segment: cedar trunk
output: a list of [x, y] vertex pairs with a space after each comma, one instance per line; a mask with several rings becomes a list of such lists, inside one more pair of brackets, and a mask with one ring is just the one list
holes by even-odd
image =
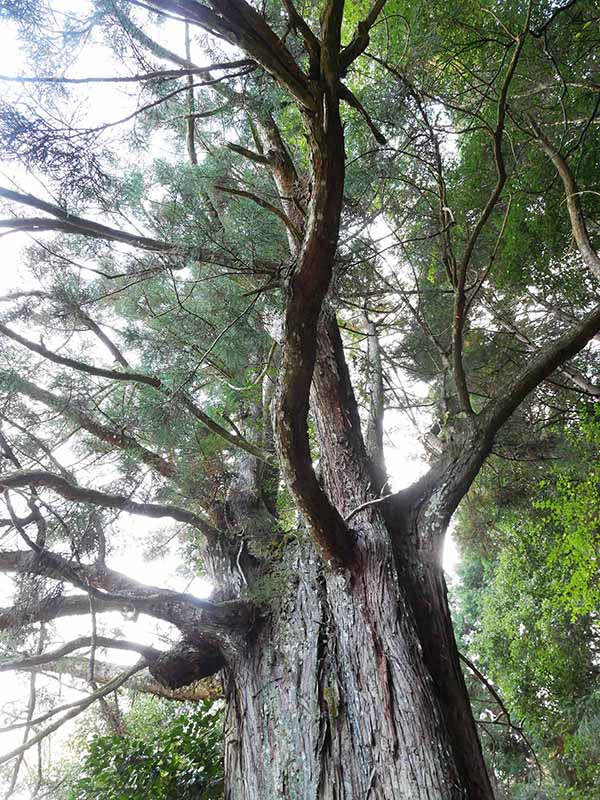
[[257, 623], [252, 639], [227, 672], [226, 776], [228, 800], [322, 799], [337, 800], [405, 798], [409, 800], [481, 799], [493, 796], [484, 766], [454, 643], [442, 573], [413, 551], [412, 577], [400, 573], [383, 520], [371, 509], [364, 510], [360, 527], [370, 529], [369, 547], [361, 547], [352, 575], [326, 573], [310, 544], [299, 545], [293, 560], [286, 563], [290, 578], [286, 595], [279, 607]]

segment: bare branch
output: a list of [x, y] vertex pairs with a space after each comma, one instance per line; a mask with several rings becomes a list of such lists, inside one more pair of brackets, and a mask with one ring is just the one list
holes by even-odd
[[125, 671], [118, 677], [88, 697], [83, 700], [78, 702], [69, 712], [24, 743], [3, 756], [0, 756], [0, 765], [7, 762], [18, 756], [34, 745], [46, 738], [52, 733], [59, 729], [64, 723], [80, 714], [97, 700], [116, 690], [122, 685], [132, 676], [146, 667], [146, 662], [142, 659], [134, 666]]
[[[187, 98], [188, 113], [186, 120], [186, 142], [190, 164], [197, 167], [198, 161], [195, 140], [195, 124], [194, 117], [195, 109], [194, 86], [193, 78], [190, 74], [187, 78], [188, 89]], [[190, 27], [188, 23], [185, 23], [185, 45], [186, 59], [191, 61], [191, 50]]]
[[94, 320], [80, 308], [71, 304], [70, 307], [76, 315], [86, 326], [105, 346], [109, 351], [117, 363], [126, 369], [130, 369], [130, 365], [119, 349], [110, 338]]
[[[92, 636], [82, 636], [63, 645], [55, 650], [26, 657], [13, 661], [0, 661], [0, 672], [16, 670], [25, 670], [54, 662], [76, 650], [91, 646]], [[149, 659], [157, 658], [160, 651], [150, 646], [140, 644], [127, 640], [122, 640], [101, 636], [96, 636], [96, 643], [99, 648], [114, 649], [137, 652]]]
[[[246, 158], [262, 165], [267, 165], [270, 163], [268, 158], [262, 154], [253, 151], [234, 143], [226, 143], [225, 146], [234, 152]], [[215, 187], [219, 189], [223, 187]]]
[[[467, 270], [480, 235], [488, 221], [502, 194], [507, 178], [507, 172], [502, 148], [503, 144], [507, 107], [508, 92], [518, 64], [525, 40], [525, 30], [516, 40], [516, 46], [501, 87], [497, 107], [497, 119], [493, 137], [493, 148], [497, 177], [496, 183], [468, 239], [461, 259], [457, 267], [452, 338], [452, 363], [454, 380], [461, 408], [465, 414], [472, 416], [473, 412], [462, 357], [464, 328], [467, 310], [466, 304], [467, 300], [465, 290]], [[528, 13], [526, 28], [529, 23]]]
[[340, 82], [340, 93], [341, 99], [345, 100], [350, 106], [356, 110], [363, 116], [377, 143], [383, 146], [387, 145], [387, 140], [379, 130], [366, 110], [355, 95], [351, 91], [349, 88]]
[[156, 80], [170, 80], [188, 76], [208, 74], [214, 71], [229, 69], [236, 69], [253, 65], [254, 61], [247, 59], [228, 62], [220, 62], [202, 67], [191, 67], [182, 69], [160, 70], [128, 76], [97, 76], [73, 78], [58, 76], [16, 76], [0, 75], [0, 81], [7, 82], [42, 84], [66, 84], [111, 83], [123, 83], [140, 82]]
[[[26, 721], [24, 724], [25, 729], [22, 742], [24, 746], [28, 740], [32, 725], [37, 700], [36, 685], [36, 674], [30, 674], [29, 697], [26, 715]], [[21, 766], [23, 762], [24, 754], [20, 753], [14, 765], [8, 789], [4, 796], [4, 800], [8, 800], [11, 796], [16, 786]], [[43, 648], [45, 629], [42, 625], [39, 631], [37, 645], [37, 651], [40, 652]]]

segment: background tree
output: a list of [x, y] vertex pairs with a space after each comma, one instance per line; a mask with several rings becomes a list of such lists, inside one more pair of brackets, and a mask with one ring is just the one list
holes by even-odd
[[[554, 446], [544, 462], [532, 459], [518, 463], [525, 492], [509, 497], [497, 487], [513, 484], [514, 476], [507, 476], [506, 462], [498, 460], [493, 481], [482, 473], [475, 495], [465, 504], [456, 532], [464, 550], [460, 583], [455, 590], [456, 620], [462, 649], [471, 661], [473, 705], [478, 711], [490, 755], [509, 797], [533, 796], [541, 784], [547, 797], [580, 798], [595, 796], [599, 781], [597, 741], [599, 672], [597, 660], [598, 554], [597, 408], [591, 408], [578, 423], [576, 439], [572, 429], [559, 438], [560, 427], [555, 427]], [[483, 685], [475, 669], [494, 681], [493, 687]], [[494, 697], [494, 685], [502, 698]]]
[[[594, 339], [600, 330], [596, 283], [600, 266], [596, 242], [597, 110], [598, 4], [592, 3], [513, 2], [495, 6], [386, 0], [348, 5], [332, 0], [302, 8], [287, 0], [256, 5], [240, 0], [100, 2], [62, 18], [45, 1], [6, 5], [3, 10], [32, 45], [32, 74], [13, 77], [22, 94], [0, 109], [3, 155], [41, 178], [43, 191], [10, 185], [0, 189], [7, 210], [2, 229], [31, 236], [28, 279], [3, 298], [2, 440], [6, 538], [0, 568], [17, 576], [12, 604], [0, 613], [13, 666], [24, 656], [55, 662], [38, 629], [64, 616], [90, 615], [91, 687], [98, 648], [137, 650], [142, 660], [40, 729], [39, 716], [26, 720], [27, 740], [4, 758], [17, 759], [47, 734], [143, 668], [171, 691], [222, 671], [226, 693], [225, 763], [226, 797], [491, 798], [492, 794], [454, 640], [440, 556], [448, 522], [491, 453], [542, 445], [544, 427], [598, 396]], [[199, 562], [216, 587], [210, 601], [185, 591], [142, 584], [108, 566], [119, 532], [136, 514], [186, 525], [187, 557]], [[385, 409], [412, 410], [412, 395], [424, 382], [430, 418], [422, 436], [432, 464], [426, 474], [406, 490], [390, 491], [383, 452]], [[162, 620], [181, 637], [162, 650], [97, 630], [103, 612], [125, 609]], [[105, 83], [137, 88], [137, 108], [91, 125], [77, 105], [79, 89]], [[56, 69], [103, 42], [117, 57], [116, 74], [77, 77]], [[83, 646], [79, 638], [60, 647], [60, 657]], [[152, 158], [162, 138], [170, 143], [167, 157]]]
[[152, 798], [163, 800], [218, 800], [223, 797], [222, 754], [222, 715], [210, 699], [191, 705], [174, 704], [167, 701], [140, 697], [124, 717], [121, 732], [110, 735], [96, 735], [90, 742], [88, 736], [82, 752], [76, 752], [66, 764], [61, 764], [61, 773], [57, 778], [56, 797], [67, 800], [83, 800], [100, 796], [117, 800]]

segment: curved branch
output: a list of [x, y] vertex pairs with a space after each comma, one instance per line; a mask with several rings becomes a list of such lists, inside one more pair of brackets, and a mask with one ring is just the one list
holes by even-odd
[[339, 511], [330, 500], [317, 479], [313, 466], [307, 429], [310, 389], [314, 371], [317, 349], [317, 329], [324, 300], [329, 289], [338, 242], [344, 183], [344, 136], [339, 111], [336, 44], [339, 40], [339, 10], [332, 9], [323, 18], [328, 30], [328, 44], [323, 43], [321, 55], [327, 83], [324, 97], [327, 123], [307, 117], [313, 161], [313, 188], [303, 244], [298, 255], [296, 268], [289, 280], [284, 323], [284, 330], [276, 407], [274, 417], [280, 461], [289, 487], [308, 525], [310, 531], [324, 559], [339, 568], [350, 563], [353, 546], [353, 537]]
[[46, 738], [52, 733], [60, 728], [64, 723], [80, 714], [96, 701], [119, 688], [122, 685], [132, 676], [146, 667], [146, 662], [142, 659], [137, 664], [125, 671], [117, 678], [107, 684], [103, 687], [84, 699], [80, 701], [65, 715], [31, 738], [26, 742], [3, 756], [0, 756], [0, 765], [5, 763], [18, 756], [34, 745]]
[[[26, 606], [15, 606], [0, 608], [0, 631], [21, 628], [27, 625], [42, 622], [49, 622], [63, 617], [88, 615], [90, 610], [88, 594], [65, 597], [60, 595], [49, 598], [39, 603], [33, 608]], [[103, 612], [116, 611], [123, 611], [128, 605], [120, 601], [107, 600], [102, 602], [102, 606], [96, 610]], [[131, 608], [131, 602], [128, 607]]]
[[540, 351], [492, 402], [488, 404], [481, 413], [484, 434], [487, 438], [493, 437], [504, 423], [533, 389], [582, 349], [600, 330], [600, 304], [569, 331]]
[[[91, 646], [93, 637], [89, 636], [82, 636], [65, 644], [53, 651], [25, 657], [15, 661], [0, 661], [0, 672], [16, 670], [26, 670], [51, 663], [79, 649]], [[122, 640], [101, 636], [95, 636], [95, 645], [101, 648], [114, 649], [137, 652], [149, 659], [157, 658], [161, 651], [149, 646], [140, 644], [127, 640]]]
[[[150, 674], [144, 673], [133, 676], [128, 682], [126, 688], [131, 691], [180, 702], [195, 702], [206, 699], [215, 700], [223, 696], [222, 685], [218, 679], [210, 677], [200, 679], [185, 686], [174, 688], [165, 685]], [[19, 668], [21, 672], [42, 672], [46, 674], [68, 675], [76, 679], [87, 680], [88, 659], [81, 657], [65, 658], [53, 665], [35, 666]], [[121, 669], [115, 664], [103, 661], [95, 663], [95, 679], [98, 684], [104, 685], [115, 678]]]
[[369, 44], [370, 40], [369, 34], [379, 15], [388, 0], [376, 0], [366, 18], [358, 23], [356, 31], [349, 45], [342, 50], [340, 57], [340, 64], [342, 71], [343, 75], [353, 61], [361, 55], [365, 51]]
[[497, 120], [493, 135], [493, 152], [497, 177], [495, 185], [469, 236], [461, 259], [457, 267], [456, 278], [453, 322], [452, 327], [452, 367], [455, 386], [462, 411], [469, 416], [474, 415], [463, 361], [463, 348], [464, 328], [468, 311], [466, 291], [466, 281], [467, 271], [477, 243], [501, 196], [507, 180], [507, 173], [503, 150], [503, 145], [507, 108], [507, 101], [510, 85], [515, 74], [525, 41], [525, 33], [516, 38], [516, 46], [501, 87], [497, 107]]
[[26, 606], [0, 609], [0, 630], [22, 626], [35, 622], [52, 620], [58, 617], [89, 613], [89, 595], [93, 596], [97, 612], [132, 609], [165, 621], [179, 628], [189, 641], [210, 649], [226, 652], [235, 647], [233, 631], [242, 634], [252, 626], [254, 618], [254, 606], [247, 601], [239, 600], [216, 603], [192, 595], [141, 583], [102, 564], [85, 565], [76, 563], [49, 551], [41, 549], [33, 552], [29, 551], [0, 552], [0, 571], [28, 573], [70, 583], [84, 590], [87, 594], [66, 597], [55, 595], [31, 608]]
[[244, 0], [209, 0], [212, 10], [206, 6], [189, 0], [150, 0], [150, 4], [157, 8], [179, 14], [182, 20], [194, 24], [240, 48], [272, 75], [276, 81], [307, 109], [314, 109], [316, 104], [306, 77], [282, 41], [266, 22], [262, 16]]
[[498, 395], [488, 403], [480, 413], [474, 417], [474, 423], [461, 441], [459, 449], [450, 452], [424, 476], [406, 490], [396, 494], [399, 504], [416, 503], [421, 508], [420, 512], [439, 536], [443, 535], [452, 514], [469, 489], [491, 450], [497, 433], [523, 401], [535, 388], [586, 346], [591, 339], [600, 332], [600, 304], [595, 309], [564, 334], [534, 355]]
[[565, 193], [567, 206], [573, 237], [584, 262], [595, 276], [600, 280], [600, 257], [592, 245], [585, 219], [580, 199], [580, 191], [568, 163], [543, 132], [534, 119], [530, 116], [530, 121], [537, 140], [546, 154], [550, 157], [563, 184]]
[[30, 471], [21, 471], [0, 475], [0, 485], [7, 488], [42, 487], [50, 488], [68, 500], [86, 503], [106, 508], [118, 509], [134, 514], [155, 518], [167, 517], [192, 526], [212, 536], [219, 532], [198, 515], [185, 509], [163, 504], [137, 502], [123, 496], [104, 492], [80, 486], [70, 482], [62, 476], [43, 470], [32, 470]]

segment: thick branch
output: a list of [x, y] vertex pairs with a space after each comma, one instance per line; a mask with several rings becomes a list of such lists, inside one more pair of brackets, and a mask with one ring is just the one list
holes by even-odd
[[[207, 677], [198, 679], [184, 686], [173, 688], [165, 685], [148, 673], [137, 673], [127, 683], [126, 688], [131, 691], [180, 702], [195, 702], [206, 699], [215, 700], [223, 696], [222, 687], [219, 679]], [[87, 677], [88, 660], [83, 657], [64, 658], [54, 664], [47, 664], [41, 667], [29, 666], [18, 667], [18, 671], [25, 672], [33, 671], [54, 674], [65, 675], [85, 681]], [[95, 680], [99, 685], [104, 685], [115, 679], [121, 671], [116, 664], [100, 661], [95, 664]], [[203, 661], [201, 654], [196, 654], [195, 661]], [[151, 656], [148, 660], [150, 665], [157, 658]], [[161, 651], [156, 651], [157, 657]]]
[[[90, 609], [88, 594], [65, 597], [59, 595], [38, 603], [32, 607], [24, 605], [0, 608], [0, 631], [19, 629], [31, 624], [43, 622], [50, 622], [56, 619], [64, 617], [89, 615]], [[98, 610], [103, 612], [116, 611], [122, 611], [132, 606], [119, 601], [104, 601]]]
[[341, 337], [335, 314], [327, 306], [323, 310], [319, 324], [317, 342], [317, 354], [311, 389], [311, 411], [315, 420], [320, 454], [319, 464], [322, 482], [337, 508], [347, 521], [355, 516], [352, 511], [363, 504], [371, 494], [370, 488], [376, 483], [371, 473], [362, 433], [359, 413], [345, 356]]
[[281, 40], [265, 21], [263, 17], [244, 0], [209, 0], [212, 10], [206, 6], [189, 0], [151, 0], [151, 4], [159, 9], [177, 13], [184, 20], [200, 26], [209, 32], [215, 34], [243, 50], [273, 76], [278, 83], [306, 108], [314, 108], [315, 100], [310, 90], [306, 77]]
[[309, 55], [311, 74], [318, 74], [320, 59], [320, 42], [308, 24], [296, 9], [293, 0], [283, 0], [283, 5], [287, 13], [292, 28], [302, 37], [306, 50]]
[[173, 477], [176, 472], [176, 466], [158, 454], [149, 450], [132, 437], [100, 423], [87, 414], [72, 400], [66, 397], [57, 396], [25, 379], [18, 376], [11, 376], [11, 388], [37, 401], [58, 412], [63, 416], [107, 444], [134, 453], [144, 463], [156, 470], [165, 477]]
[[542, 131], [534, 120], [530, 118], [532, 126], [535, 132], [538, 141], [543, 149], [552, 161], [562, 181], [564, 188], [573, 237], [584, 262], [595, 276], [600, 280], [600, 257], [592, 245], [590, 237], [588, 232], [580, 199], [581, 194], [572, 172], [567, 162]]
[[442, 540], [450, 518], [469, 489], [490, 452], [498, 432], [514, 412], [534, 389], [582, 349], [600, 330], [600, 306], [598, 306], [569, 331], [538, 352], [493, 400], [476, 416], [466, 435], [455, 443], [458, 447], [450, 448], [445, 458], [411, 487], [396, 496], [400, 505], [416, 503], [423, 521], [423, 530], [429, 530], [433, 539]]
[[32, 207], [52, 215], [56, 220], [44, 218], [14, 219], [0, 221], [0, 227], [7, 227], [17, 230], [40, 231], [55, 230], [128, 244], [143, 249], [157, 252], [172, 253], [177, 252], [178, 248], [170, 243], [126, 232], [71, 214], [60, 207], [42, 200], [32, 195], [18, 192], [0, 186], [0, 197], [9, 200]]
[[342, 52], [340, 58], [340, 62], [342, 70], [343, 75], [353, 61], [361, 55], [365, 51], [369, 44], [370, 40], [370, 31], [375, 23], [387, 0], [376, 0], [366, 18], [358, 23], [356, 31], [350, 43]]
[[252, 627], [254, 616], [253, 606], [244, 600], [215, 603], [192, 595], [141, 583], [103, 564], [86, 565], [74, 562], [46, 550], [0, 552], [0, 572], [28, 573], [70, 583], [85, 590], [87, 594], [68, 597], [56, 596], [31, 608], [9, 608], [0, 610], [0, 630], [26, 625], [38, 621], [48, 621], [61, 616], [89, 614], [89, 595], [93, 596], [97, 612], [132, 609], [166, 621], [180, 629], [188, 641], [208, 649], [212, 664], [215, 648], [223, 655], [239, 644], [233, 634], [242, 636]]
[[351, 535], [343, 518], [324, 492], [314, 472], [307, 429], [310, 390], [316, 358], [318, 322], [331, 279], [337, 246], [344, 186], [344, 137], [339, 111], [337, 61], [341, 15], [339, 4], [334, 2], [327, 7], [323, 20], [323, 44], [321, 52], [321, 68], [324, 75], [324, 115], [322, 119], [306, 118], [313, 160], [313, 186], [304, 241], [297, 259], [297, 267], [289, 279], [282, 346], [282, 356], [275, 415], [278, 449], [283, 470], [292, 493], [324, 558], [339, 567], [349, 561], [353, 544]]
[[152, 387], [178, 402], [189, 411], [203, 425], [226, 441], [235, 446], [245, 450], [263, 460], [268, 460], [267, 456], [258, 448], [239, 436], [228, 431], [201, 410], [190, 397], [180, 390], [174, 392], [157, 377], [138, 372], [128, 371], [120, 371], [99, 367], [68, 357], [59, 355], [49, 350], [44, 346], [27, 339], [0, 322], [0, 333], [10, 338], [30, 350], [53, 362], [88, 374], [113, 380], [136, 383]]
[[383, 375], [379, 337], [375, 323], [367, 317], [367, 333], [369, 384], [369, 414], [367, 423], [366, 444], [368, 454], [372, 462], [377, 482], [375, 489], [378, 493], [384, 488], [387, 481], [383, 444], [384, 391], [383, 382]]
[[584, 347], [600, 330], [600, 306], [599, 306], [582, 319], [580, 323], [538, 353], [495, 399], [487, 405], [481, 414], [486, 436], [493, 436], [531, 391]]
[[124, 496], [102, 492], [94, 489], [79, 486], [70, 482], [64, 477], [42, 470], [16, 472], [0, 475], [0, 485], [7, 488], [40, 487], [50, 488], [66, 499], [78, 502], [82, 502], [106, 508], [118, 509], [134, 514], [155, 518], [162, 518], [167, 517], [192, 526], [212, 536], [219, 532], [195, 513], [173, 506], [161, 504], [136, 502]]

